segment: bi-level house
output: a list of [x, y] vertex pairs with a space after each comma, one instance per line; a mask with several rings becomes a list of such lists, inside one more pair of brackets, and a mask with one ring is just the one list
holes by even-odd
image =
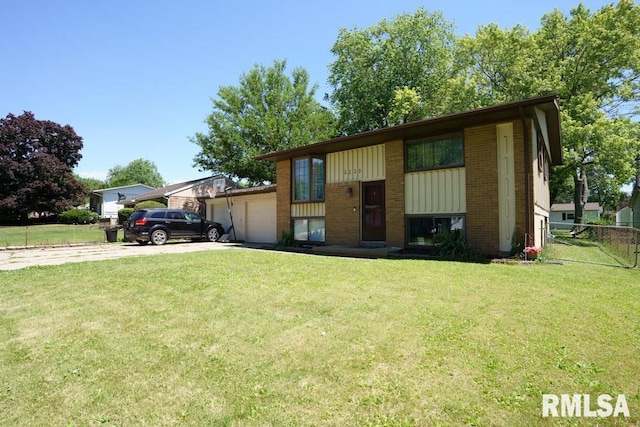
[[551, 166], [562, 164], [562, 153], [559, 108], [556, 96], [542, 96], [338, 138], [260, 156], [256, 159], [277, 162], [277, 234], [290, 230], [294, 231], [296, 239], [304, 242], [358, 246], [366, 243], [398, 247], [425, 247], [436, 244], [440, 234], [449, 231], [462, 231], [471, 250], [488, 255], [503, 255], [511, 251], [514, 237], [530, 246], [543, 246], [548, 232], [550, 213], [549, 172]]

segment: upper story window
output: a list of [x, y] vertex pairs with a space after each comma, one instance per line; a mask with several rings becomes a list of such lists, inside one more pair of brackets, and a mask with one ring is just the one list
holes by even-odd
[[538, 168], [539, 172], [544, 175], [544, 180], [548, 182], [549, 176], [549, 170], [548, 159], [546, 153], [546, 149], [543, 137], [541, 135], [538, 131], [536, 134], [537, 150], [537, 158]]
[[412, 171], [462, 166], [464, 162], [463, 135], [460, 133], [408, 142], [406, 146], [406, 171]]
[[324, 195], [325, 174], [324, 165], [324, 158], [318, 157], [308, 157], [295, 159], [293, 163], [293, 202], [308, 201], [324, 201]]

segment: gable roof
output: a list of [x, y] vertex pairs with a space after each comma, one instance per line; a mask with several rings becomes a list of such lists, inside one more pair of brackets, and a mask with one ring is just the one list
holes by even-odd
[[137, 195], [129, 200], [126, 200], [122, 203], [129, 204], [134, 204], [142, 201], [158, 199], [159, 198], [169, 197], [174, 194], [190, 188], [195, 187], [203, 183], [217, 179], [225, 179], [225, 186], [231, 186], [235, 188], [237, 185], [223, 175], [220, 174], [209, 177], [178, 183], [163, 187]]
[[94, 190], [92, 193], [98, 194], [102, 194], [106, 192], [120, 190], [132, 188], [137, 187], [145, 187], [152, 190], [155, 188], [145, 184], [137, 183], [139, 184], [134, 184], [122, 186], [113, 187], [101, 189]]
[[548, 95], [534, 98], [500, 104], [492, 106], [389, 127], [374, 130], [358, 134], [340, 137], [303, 146], [256, 156], [255, 160], [270, 160], [275, 161], [312, 155], [322, 155], [334, 152], [380, 144], [395, 139], [409, 139], [421, 137], [431, 134], [459, 131], [466, 127], [481, 125], [485, 123], [505, 121], [536, 116], [535, 109], [542, 110], [546, 117], [552, 165], [562, 165], [562, 150], [559, 108], [556, 95]]
[[[551, 205], [551, 211], [557, 212], [560, 211], [568, 211], [572, 212], [575, 211], [575, 207], [574, 203], [556, 203]], [[589, 202], [585, 204], [584, 209], [586, 211], [600, 211], [601, 208], [598, 202]]]

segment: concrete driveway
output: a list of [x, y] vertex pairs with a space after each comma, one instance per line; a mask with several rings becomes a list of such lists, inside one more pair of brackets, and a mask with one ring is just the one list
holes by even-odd
[[176, 241], [160, 246], [123, 243], [99, 244], [95, 245], [24, 249], [6, 249], [0, 250], [0, 270], [15, 270], [38, 265], [55, 265], [73, 262], [80, 262], [121, 258], [135, 256], [143, 256], [172, 253], [184, 253], [191, 252], [228, 249], [237, 246], [233, 244], [206, 242], [190, 242]]

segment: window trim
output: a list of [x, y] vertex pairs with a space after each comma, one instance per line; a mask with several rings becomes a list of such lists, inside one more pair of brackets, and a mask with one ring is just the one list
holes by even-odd
[[[310, 155], [301, 157], [293, 158], [291, 164], [291, 203], [306, 203], [325, 202], [325, 197], [326, 173], [326, 157], [322, 155]], [[300, 160], [306, 160], [308, 168], [308, 173], [307, 177], [308, 183], [308, 198], [296, 200], [296, 161]], [[322, 161], [322, 198], [313, 198], [313, 179], [314, 175], [313, 164], [313, 159], [318, 159]]]
[[[465, 166], [465, 140], [463, 131], [458, 131], [419, 138], [415, 138], [405, 141], [404, 148], [404, 165], [405, 173], [436, 170], [457, 168]], [[424, 143], [433, 144], [439, 141], [450, 138], [453, 137], [460, 137], [462, 144], [462, 159], [461, 163], [447, 165], [427, 167], [412, 169], [409, 168], [409, 147], [413, 145]]]

